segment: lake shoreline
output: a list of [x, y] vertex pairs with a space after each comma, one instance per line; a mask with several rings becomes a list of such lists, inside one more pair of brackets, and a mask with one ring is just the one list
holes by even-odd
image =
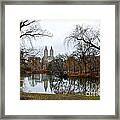
[[89, 96], [74, 94], [51, 94], [37, 93], [30, 93], [20, 92], [20, 100], [100, 100], [100, 96]]

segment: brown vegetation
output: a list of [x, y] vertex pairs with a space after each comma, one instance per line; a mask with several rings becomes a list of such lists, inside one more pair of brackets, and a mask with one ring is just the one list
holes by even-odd
[[100, 96], [87, 96], [75, 94], [49, 94], [35, 93], [25, 93], [21, 92], [20, 95], [20, 99], [23, 100], [100, 100]]

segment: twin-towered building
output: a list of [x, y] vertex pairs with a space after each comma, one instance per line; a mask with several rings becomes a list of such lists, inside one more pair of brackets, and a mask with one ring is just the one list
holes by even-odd
[[52, 61], [54, 57], [54, 51], [52, 47], [52, 45], [49, 52], [50, 54], [48, 56], [48, 51], [47, 46], [45, 46], [44, 53], [44, 55], [42, 59], [42, 68], [45, 69], [47, 68], [48, 64], [48, 63]]

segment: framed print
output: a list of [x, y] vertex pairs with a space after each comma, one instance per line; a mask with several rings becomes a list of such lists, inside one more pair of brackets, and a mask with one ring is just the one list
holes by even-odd
[[1, 46], [1, 118], [6, 119], [61, 119], [119, 119], [119, 54], [119, 1], [80, 1], [82, 0], [74, 1], [71, 0], [67, 1], [55, 1], [2, 1], [1, 4]]

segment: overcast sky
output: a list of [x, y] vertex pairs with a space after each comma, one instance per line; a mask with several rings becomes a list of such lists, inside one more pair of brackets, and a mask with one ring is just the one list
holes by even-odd
[[65, 43], [65, 37], [69, 36], [70, 33], [75, 29], [75, 25], [79, 24], [80, 25], [86, 26], [97, 27], [97, 28], [100, 27], [100, 21], [98, 20], [88, 20], [90, 21], [86, 20], [40, 20], [41, 28], [44, 29], [45, 29], [53, 34], [53, 37], [43, 37], [39, 40], [38, 40], [33, 43], [35, 48], [45, 48], [46, 45], [48, 49], [49, 50], [52, 45], [54, 52], [54, 56], [55, 56], [60, 53], [61, 54], [67, 53], [68, 54], [73, 53], [71, 52], [75, 49], [72, 46], [68, 48], [66, 47], [64, 43]]

